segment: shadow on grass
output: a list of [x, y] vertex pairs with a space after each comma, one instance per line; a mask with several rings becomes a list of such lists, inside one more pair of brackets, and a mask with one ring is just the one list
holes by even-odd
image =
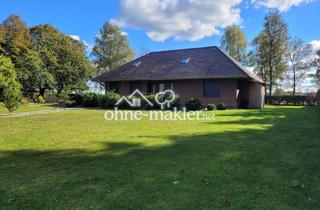
[[[173, 135], [169, 137], [171, 144], [166, 146], [156, 147], [149, 147], [136, 143], [113, 143], [104, 143], [102, 149], [97, 151], [79, 150], [38, 151], [26, 150], [16, 151], [4, 150], [0, 151], [0, 204], [1, 208], [24, 209], [182, 209], [214, 209], [219, 208], [242, 209], [319, 209], [320, 191], [320, 170], [319, 161], [320, 141], [318, 133], [320, 126], [319, 112], [312, 108], [292, 109], [283, 107], [272, 110], [246, 112], [228, 115], [220, 111], [217, 116], [230, 116], [230, 120], [222, 122], [200, 122], [206, 125], [213, 126], [217, 123], [228, 125], [242, 125], [259, 124], [265, 129], [254, 129], [244, 128], [239, 131], [235, 131], [208, 133], [187, 136]], [[155, 135], [141, 137], [152, 139], [160, 137]]]

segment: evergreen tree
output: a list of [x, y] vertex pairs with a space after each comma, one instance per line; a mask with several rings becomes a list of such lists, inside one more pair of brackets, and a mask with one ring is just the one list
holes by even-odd
[[1, 93], [0, 98], [2, 98], [4, 102], [5, 107], [7, 108], [9, 112], [11, 112], [15, 110], [19, 107], [20, 103], [21, 96], [20, 89], [20, 85], [17, 81], [16, 79], [16, 75], [14, 67], [10, 59], [10, 58], [0, 55], [0, 91]]

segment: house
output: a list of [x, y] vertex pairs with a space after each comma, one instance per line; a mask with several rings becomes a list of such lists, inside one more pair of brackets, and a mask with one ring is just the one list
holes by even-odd
[[104, 83], [106, 90], [113, 90], [122, 95], [130, 95], [136, 88], [145, 94], [154, 94], [162, 90], [170, 89], [180, 96], [182, 103], [184, 103], [191, 97], [196, 97], [200, 99], [203, 105], [212, 104], [225, 103], [228, 108], [255, 108], [262, 109], [264, 106], [264, 84], [263, 80], [244, 68], [244, 67], [217, 47], [213, 46], [209, 47], [151, 52], [111, 71], [101, 74], [92, 81]]

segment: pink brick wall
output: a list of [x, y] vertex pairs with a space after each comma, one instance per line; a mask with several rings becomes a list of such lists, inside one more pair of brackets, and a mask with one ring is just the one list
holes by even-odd
[[[232, 108], [237, 108], [237, 79], [219, 79], [215, 81], [220, 82], [220, 97], [205, 97], [203, 94], [203, 80], [180, 80], [172, 81], [173, 87], [174, 92], [180, 96], [182, 103], [184, 103], [191, 97], [196, 97], [200, 99], [203, 105], [206, 105], [211, 103], [216, 104], [221, 103], [225, 103], [227, 107]], [[119, 87], [119, 95], [130, 95], [130, 82], [120, 82]], [[147, 91], [147, 86], [148, 82], [143, 82], [142, 88], [141, 92], [146, 93]]]
[[222, 80], [215, 80], [220, 83], [220, 97], [208, 97], [204, 96], [203, 91], [203, 80], [183, 80], [175, 81], [173, 85], [173, 88], [176, 93], [180, 95], [181, 100], [183, 103], [187, 101], [190, 97], [195, 97], [199, 98], [202, 102], [203, 105], [212, 104], [225, 103], [227, 107], [232, 108], [236, 108], [237, 106], [237, 101], [236, 97], [237, 91], [237, 80], [233, 79], [228, 79], [230, 80], [224, 79], [225, 80], [221, 79]]

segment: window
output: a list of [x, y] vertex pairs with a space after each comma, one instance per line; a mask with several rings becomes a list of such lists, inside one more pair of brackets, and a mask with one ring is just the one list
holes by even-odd
[[137, 88], [141, 93], [142, 91], [142, 83], [140, 82], [130, 82], [130, 91], [131, 93], [135, 91]]
[[204, 89], [204, 96], [211, 97], [220, 97], [220, 86], [218, 82], [216, 81], [208, 80], [210, 81], [204, 81], [204, 86], [203, 91]]
[[186, 57], [186, 58], [181, 59], [181, 64], [186, 64], [190, 61], [190, 57]]
[[115, 93], [119, 93], [119, 83], [117, 82], [110, 82], [109, 90], [112, 91], [117, 92]]
[[137, 67], [141, 65], [141, 61], [139, 61], [135, 63], [132, 65], [135, 67]]
[[150, 82], [152, 83], [148, 83], [148, 93], [155, 94], [159, 92], [160, 91], [169, 90], [173, 90], [173, 83], [171, 82]]

